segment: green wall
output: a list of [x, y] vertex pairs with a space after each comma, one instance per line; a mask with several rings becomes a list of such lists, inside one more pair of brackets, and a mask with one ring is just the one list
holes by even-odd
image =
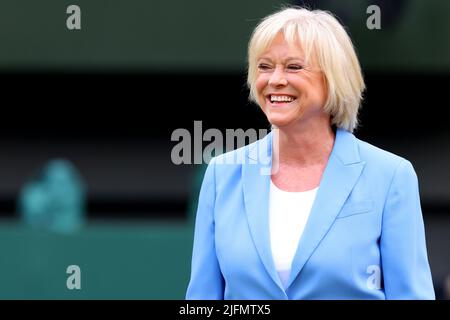
[[[190, 265], [193, 236], [193, 227], [190, 223], [146, 222], [100, 222], [88, 224], [85, 228], [74, 234], [60, 234], [34, 230], [26, 227], [17, 222], [9, 222], [1, 221], [0, 228], [0, 299], [183, 299], [189, 281]], [[70, 275], [65, 272], [69, 265], [78, 265], [81, 270], [81, 290], [67, 290], [66, 281]]]
[[[0, 42], [3, 48], [0, 52], [0, 68], [65, 68], [76, 69], [80, 68], [109, 69], [163, 70], [220, 68], [239, 68], [245, 59], [246, 43], [253, 27], [258, 19], [278, 6], [280, 2], [271, 0], [254, 0], [250, 1], [234, 0], [227, 1], [205, 0], [186, 1], [146, 0], [117, 1], [105, 0], [88, 1], [84, 0], [69, 1], [64, 0], [3, 0], [0, 4]], [[66, 28], [66, 9], [69, 4], [78, 4], [81, 9], [81, 30], [71, 31]]]
[[[115, 71], [119, 70], [132, 71], [241, 71], [245, 70], [246, 45], [251, 32], [259, 19], [291, 1], [257, 0], [232, 0], [228, 1], [206, 0], [183, 1], [149, 0], [116, 1], [108, 0], [39, 0], [1, 0], [0, 5], [0, 70], [61, 69], [68, 70]], [[384, 25], [382, 12], [382, 30], [367, 30], [366, 25], [366, 9], [371, 0], [328, 1], [329, 5], [322, 8], [337, 12], [342, 12], [349, 16], [349, 26], [364, 67], [375, 69], [404, 69], [416, 71], [450, 71], [450, 2], [445, 0], [411, 0], [406, 2], [404, 13], [393, 26]], [[66, 27], [66, 9], [69, 4], [78, 4], [81, 8], [81, 30], [69, 31]]]

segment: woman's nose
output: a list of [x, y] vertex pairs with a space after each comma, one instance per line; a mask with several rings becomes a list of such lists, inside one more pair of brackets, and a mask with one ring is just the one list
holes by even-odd
[[285, 76], [284, 69], [281, 67], [276, 67], [273, 72], [269, 80], [269, 85], [274, 87], [285, 86], [287, 85], [287, 81]]

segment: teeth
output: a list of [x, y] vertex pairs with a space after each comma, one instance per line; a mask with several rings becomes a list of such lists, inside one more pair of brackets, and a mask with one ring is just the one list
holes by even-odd
[[279, 96], [271, 95], [270, 98], [271, 102], [277, 101], [278, 102], [291, 102], [295, 99], [293, 97], [287, 96]]

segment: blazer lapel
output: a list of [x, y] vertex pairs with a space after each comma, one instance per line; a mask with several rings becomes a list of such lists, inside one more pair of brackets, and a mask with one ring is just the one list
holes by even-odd
[[341, 129], [337, 129], [335, 141], [331, 154], [321, 180], [319, 188], [307, 223], [301, 238], [292, 264], [290, 277], [287, 286], [289, 287], [294, 281], [304, 266], [332, 225], [336, 217], [347, 199], [358, 179], [361, 173], [365, 163], [360, 161], [356, 138], [350, 133]]
[[251, 235], [255, 246], [265, 268], [275, 283], [282, 289], [283, 287], [276, 271], [271, 252], [268, 212], [268, 206], [270, 186], [270, 170], [272, 163], [272, 133], [269, 133], [266, 137], [260, 140], [249, 148], [247, 156], [248, 163], [245, 163], [242, 167], [242, 177], [245, 208]]

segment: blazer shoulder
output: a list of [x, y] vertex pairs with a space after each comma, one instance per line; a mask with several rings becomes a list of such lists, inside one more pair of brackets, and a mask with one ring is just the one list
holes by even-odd
[[407, 159], [401, 156], [380, 148], [362, 140], [357, 139], [358, 146], [361, 160], [365, 162], [367, 172], [373, 176], [371, 177], [376, 177], [385, 181], [392, 181], [394, 178], [399, 179], [404, 179], [412, 181], [418, 181], [417, 174], [411, 162]]
[[407, 159], [401, 156], [394, 153], [373, 145], [365, 141], [356, 138], [358, 146], [360, 152], [361, 160], [368, 162], [395, 168], [399, 166], [403, 162], [410, 163]]

